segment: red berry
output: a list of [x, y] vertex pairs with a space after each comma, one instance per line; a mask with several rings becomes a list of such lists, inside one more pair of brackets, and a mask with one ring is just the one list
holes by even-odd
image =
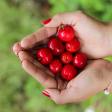
[[67, 64], [71, 62], [73, 58], [72, 54], [69, 52], [65, 52], [61, 55], [61, 59], [63, 63]]
[[51, 51], [49, 48], [42, 48], [38, 50], [37, 53], [37, 57], [40, 62], [41, 63], [45, 65], [49, 64], [52, 60], [53, 58]]
[[73, 28], [71, 27], [73, 26], [67, 25], [63, 26], [60, 26], [58, 31], [57, 34], [60, 40], [64, 41], [65, 42], [71, 41], [75, 36], [75, 33]]
[[64, 47], [61, 41], [57, 39], [56, 40], [56, 36], [55, 38], [51, 38], [49, 42], [48, 41], [48, 46], [52, 51], [54, 55], [59, 55], [64, 52]]
[[82, 53], [78, 53], [78, 55], [77, 53], [73, 60], [74, 67], [75, 66], [79, 68], [82, 69], [86, 66], [87, 62], [87, 58], [86, 54]]
[[74, 39], [70, 41], [71, 42], [66, 43], [66, 50], [73, 53], [74, 52], [78, 51], [80, 48], [80, 42], [78, 40]]
[[63, 78], [68, 81], [73, 79], [77, 74], [77, 70], [76, 69], [73, 65], [69, 64], [68, 64], [64, 66], [61, 73], [62, 78]]
[[62, 64], [60, 60], [56, 59], [57, 60], [53, 60], [50, 65], [50, 69], [54, 74], [55, 72], [55, 74], [60, 72], [62, 68]]

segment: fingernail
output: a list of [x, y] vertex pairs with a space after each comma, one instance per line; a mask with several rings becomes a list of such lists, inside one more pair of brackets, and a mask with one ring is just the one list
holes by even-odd
[[44, 25], [49, 23], [51, 20], [51, 18], [50, 18], [46, 20], [41, 21], [43, 22], [41, 23], [44, 24]]
[[50, 99], [50, 96], [48, 92], [44, 90], [43, 92], [42, 90], [42, 94], [45, 96], [49, 97]]

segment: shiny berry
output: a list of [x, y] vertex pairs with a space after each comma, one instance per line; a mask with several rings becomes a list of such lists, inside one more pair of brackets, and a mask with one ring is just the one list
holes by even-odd
[[82, 53], [78, 53], [78, 55], [77, 53], [73, 60], [74, 67], [75, 66], [78, 68], [82, 69], [86, 66], [87, 62], [87, 58], [86, 54]]
[[51, 63], [51, 62], [53, 58], [51, 51], [49, 48], [42, 48], [38, 50], [37, 53], [37, 58], [40, 63], [46, 65], [50, 63]]
[[60, 60], [56, 59], [57, 60], [53, 60], [50, 65], [50, 69], [54, 74], [59, 73], [62, 69], [62, 64]]
[[63, 24], [62, 26], [60, 26], [58, 30], [57, 35], [59, 38], [61, 40], [65, 42], [71, 41], [75, 36], [75, 33], [73, 28], [71, 27], [73, 26], [67, 25], [64, 26]]
[[61, 61], [65, 64], [67, 64], [71, 62], [73, 58], [72, 54], [69, 52], [64, 52], [61, 56]]
[[64, 66], [61, 73], [62, 78], [68, 81], [73, 79], [77, 74], [77, 70], [76, 69], [73, 65], [69, 64], [68, 64]]
[[64, 52], [64, 46], [60, 40], [55, 37], [56, 38], [51, 38], [48, 43], [48, 47], [50, 48], [54, 55], [59, 55]]
[[72, 53], [73, 53], [79, 50], [80, 48], [80, 42], [78, 40], [74, 39], [70, 41], [71, 42], [66, 43], [66, 50]]

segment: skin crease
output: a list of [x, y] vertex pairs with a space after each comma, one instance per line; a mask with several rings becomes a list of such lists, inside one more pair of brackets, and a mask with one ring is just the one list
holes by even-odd
[[[48, 24], [41, 28], [37, 31], [30, 35], [29, 35], [21, 40], [21, 41], [14, 44], [13, 49], [14, 53], [18, 56], [22, 64], [23, 69], [33, 77], [45, 87], [45, 92], [46, 90], [49, 94], [51, 99], [58, 104], [63, 104], [82, 101], [94, 95], [99, 92], [104, 90], [109, 84], [112, 79], [112, 63], [110, 62], [105, 61], [99, 58], [105, 57], [109, 55], [112, 55], [112, 50], [109, 48], [112, 48], [112, 32], [112, 25], [105, 24], [94, 19], [79, 11], [76, 12], [59, 14], [53, 17], [51, 21]], [[69, 82], [64, 81], [58, 78], [57, 76], [56, 80], [52, 74], [47, 69], [45, 73], [45, 68], [36, 61], [31, 56], [26, 50], [27, 48], [27, 50], [33, 47], [41, 41], [46, 39], [52, 35], [56, 33], [57, 25], [58, 27], [61, 23], [66, 24], [72, 25], [76, 33], [76, 34], [81, 42], [82, 49], [80, 50], [89, 55], [87, 56], [91, 59], [97, 59], [99, 60], [89, 60], [88, 64], [84, 70], [75, 78]], [[111, 86], [109, 90], [112, 90], [112, 86]]]

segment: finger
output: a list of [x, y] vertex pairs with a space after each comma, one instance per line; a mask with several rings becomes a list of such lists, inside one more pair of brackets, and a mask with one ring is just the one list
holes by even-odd
[[81, 97], [77, 97], [79, 96], [79, 92], [78, 88], [75, 88], [71, 86], [71, 87], [61, 90], [61, 91], [57, 89], [47, 89], [45, 90], [49, 95], [52, 100], [57, 104], [63, 104], [77, 102], [75, 103], [82, 101], [82, 98]]
[[29, 61], [34, 62], [34, 58], [28, 53], [24, 51], [20, 51], [18, 54], [19, 58], [21, 61], [22, 62], [24, 60], [31, 60]]
[[45, 67], [32, 57], [32, 55], [31, 55], [26, 51], [20, 51], [18, 54], [19, 58], [21, 62], [25, 60], [29, 60], [31, 62], [36, 66], [40, 68], [44, 71], [47, 71], [45, 72], [52, 76], [55, 76], [47, 69], [45, 68], [47, 67]]
[[[52, 78], [49, 74], [46, 74], [50, 72], [47, 72], [47, 70], [43, 67], [37, 64], [36, 62], [37, 61], [33, 59], [28, 53], [24, 51], [20, 51], [19, 54], [18, 54], [24, 68], [26, 72], [28, 72], [30, 74], [44, 86], [47, 87], [56, 87], [54, 85], [56, 84], [52, 85], [54, 82], [53, 76]], [[23, 60], [27, 60], [27, 64], [25, 63], [26, 64], [22, 63], [25, 61]], [[45, 71], [46, 70], [46, 72], [42, 72], [43, 71]]]
[[80, 11], [76, 11], [78, 12], [73, 13], [75, 12], [63, 13], [61, 13], [54, 16], [51, 21], [47, 24], [44, 25], [47, 27], [57, 27], [61, 24], [68, 24], [74, 26], [81, 17], [83, 13]]
[[74, 102], [73, 99], [74, 95], [79, 93], [75, 92], [73, 88], [68, 88], [60, 91], [57, 89], [47, 89], [43, 91], [46, 91], [52, 100], [57, 104], [64, 104]]
[[13, 51], [15, 55], [18, 55], [19, 52], [22, 51], [22, 47], [21, 47], [19, 42], [18, 42], [14, 44], [13, 47]]
[[21, 46], [26, 49], [31, 48], [38, 42], [39, 42], [46, 39], [47, 38], [53, 35], [54, 33], [55, 35], [56, 30], [55, 26], [54, 28], [46, 27], [48, 28], [44, 27], [35, 32], [30, 35], [29, 35], [22, 40], [21, 42]]
[[28, 60], [23, 60], [22, 62], [22, 66], [24, 70], [32, 76], [45, 87], [48, 88], [56, 88], [57, 86], [55, 79], [44, 71], [42, 70], [40, 70], [42, 69], [38, 67]]
[[[50, 76], [48, 76], [49, 74], [49, 72], [46, 69], [41, 66], [38, 67], [40, 71], [41, 70], [41, 74], [40, 75], [43, 76], [41, 79], [39, 79], [39, 76], [38, 77], [34, 75], [33, 77], [36, 78], [38, 81], [41, 80], [42, 82], [39, 83], [43, 84], [44, 86], [47, 87], [47, 88], [50, 87], [50, 88], [56, 88], [56, 87], [60, 89], [62, 89], [65, 88], [66, 84], [60, 79], [58, 77], [57, 82], [55, 82], [55, 85], [53, 85], [54, 81], [52, 82], [52, 80], [54, 80], [53, 77]], [[19, 57], [22, 63], [24, 60], [29, 60], [30, 62], [31, 63], [35, 65], [32, 65], [33, 66], [33, 70], [35, 66], [37, 68], [38, 65], [34, 63], [36, 63], [36, 60], [33, 59], [29, 54], [30, 54], [24, 51], [21, 51], [19, 52]], [[34, 74], [34, 71], [32, 72], [30, 71], [29, 72], [27, 71], [26, 72], [30, 73], [30, 74]], [[45, 80], [47, 74], [47, 81], [42, 81], [42, 80]], [[42, 71], [47, 71], [44, 73], [44, 72], [42, 73]], [[38, 75], [39, 75], [39, 72], [38, 72]], [[51, 78], [48, 78], [48, 77], [51, 77]], [[30, 68], [32, 70], [32, 68]], [[41, 83], [44, 82], [44, 83]], [[44, 75], [45, 74], [45, 76]], [[35, 62], [34, 61], [35, 61]], [[36, 65], [37, 65], [37, 66]], [[42, 68], [42, 69], [41, 68]], [[25, 69], [26, 70], [26, 69]], [[43, 75], [42, 74], [43, 74]], [[45, 77], [45, 78], [44, 77]], [[43, 78], [43, 79], [42, 79]], [[52, 79], [51, 78], [52, 78]], [[58, 82], [58, 83], [57, 83]], [[52, 86], [51, 86], [52, 85]]]
[[[79, 102], [84, 100], [102, 91], [107, 87], [109, 79], [110, 78], [111, 78], [112, 76], [110, 77], [109, 76], [109, 74], [112, 74], [112, 70], [111, 72], [109, 71], [108, 73], [109, 68], [110, 68], [108, 64], [109, 64], [108, 62], [100, 60], [101, 61], [96, 61], [93, 63], [92, 63], [82, 72], [75, 78], [68, 83], [67, 88], [67, 89], [60, 91], [56, 89], [46, 89], [46, 90], [49, 94], [52, 100], [59, 104], [62, 104], [74, 102]], [[108, 68], [105, 67], [108, 66]], [[108, 76], [106, 75], [107, 73], [108, 75]]]
[[[38, 81], [44, 86], [47, 87], [56, 87], [56, 83], [53, 77], [46, 73], [50, 73], [48, 72], [47, 71], [47, 70], [43, 67], [40, 65], [39, 64], [39, 68], [36, 62], [36, 60], [35, 60], [29, 55], [30, 54], [24, 51], [20, 51], [19, 54], [18, 53], [20, 59], [22, 63], [22, 65], [25, 71], [30, 74]], [[44, 71], [46, 72], [43, 72]]]

